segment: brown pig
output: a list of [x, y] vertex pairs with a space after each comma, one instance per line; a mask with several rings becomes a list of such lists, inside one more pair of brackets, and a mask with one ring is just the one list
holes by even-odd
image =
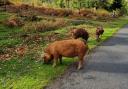
[[100, 39], [100, 35], [101, 37], [104, 32], [104, 30], [102, 26], [98, 26], [100, 27], [97, 27], [96, 32], [96, 40], [99, 41]]
[[82, 28], [75, 28], [70, 31], [70, 32], [72, 36], [74, 39], [81, 38], [82, 38], [86, 41], [87, 41], [89, 37], [89, 33], [84, 29]]
[[83, 66], [84, 61], [84, 57], [88, 50], [88, 45], [84, 43], [84, 42], [79, 39], [72, 39], [68, 40], [56, 41], [52, 43], [49, 45], [48, 46], [44, 51], [44, 55], [43, 57], [44, 63], [47, 63], [53, 60], [53, 66], [54, 68], [57, 64], [57, 63], [59, 59], [61, 64], [62, 62], [62, 57], [74, 57], [78, 56], [79, 60], [78, 69], [81, 69]]

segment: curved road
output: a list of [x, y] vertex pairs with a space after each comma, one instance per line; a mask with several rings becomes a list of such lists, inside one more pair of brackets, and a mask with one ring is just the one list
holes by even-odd
[[58, 79], [52, 84], [45, 89], [128, 89], [128, 26], [127, 26], [122, 29], [113, 37], [109, 40], [103, 43], [102, 45], [97, 48], [87, 57], [88, 61], [83, 70], [78, 71], [74, 68], [71, 69], [67, 74], [62, 77]]

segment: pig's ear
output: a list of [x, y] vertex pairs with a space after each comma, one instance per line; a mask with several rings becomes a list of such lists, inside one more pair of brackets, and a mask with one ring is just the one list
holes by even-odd
[[47, 59], [49, 56], [49, 54], [45, 53], [44, 54], [43, 59]]

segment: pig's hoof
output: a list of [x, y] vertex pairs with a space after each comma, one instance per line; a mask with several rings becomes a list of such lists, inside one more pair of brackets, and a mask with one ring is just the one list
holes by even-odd
[[79, 70], [83, 68], [79, 66], [77, 69]]

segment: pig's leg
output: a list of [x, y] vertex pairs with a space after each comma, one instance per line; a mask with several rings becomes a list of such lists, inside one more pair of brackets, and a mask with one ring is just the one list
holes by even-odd
[[96, 39], [99, 43], [99, 35], [96, 35]]
[[56, 67], [58, 59], [59, 58], [58, 55], [54, 55], [53, 63], [53, 67]]
[[102, 40], [103, 34], [100, 35], [100, 40]]
[[61, 65], [62, 63], [62, 56], [59, 56], [59, 61]]
[[82, 68], [83, 67], [84, 59], [84, 55], [80, 55], [78, 56], [79, 60], [78, 69], [77, 67], [78, 70]]

